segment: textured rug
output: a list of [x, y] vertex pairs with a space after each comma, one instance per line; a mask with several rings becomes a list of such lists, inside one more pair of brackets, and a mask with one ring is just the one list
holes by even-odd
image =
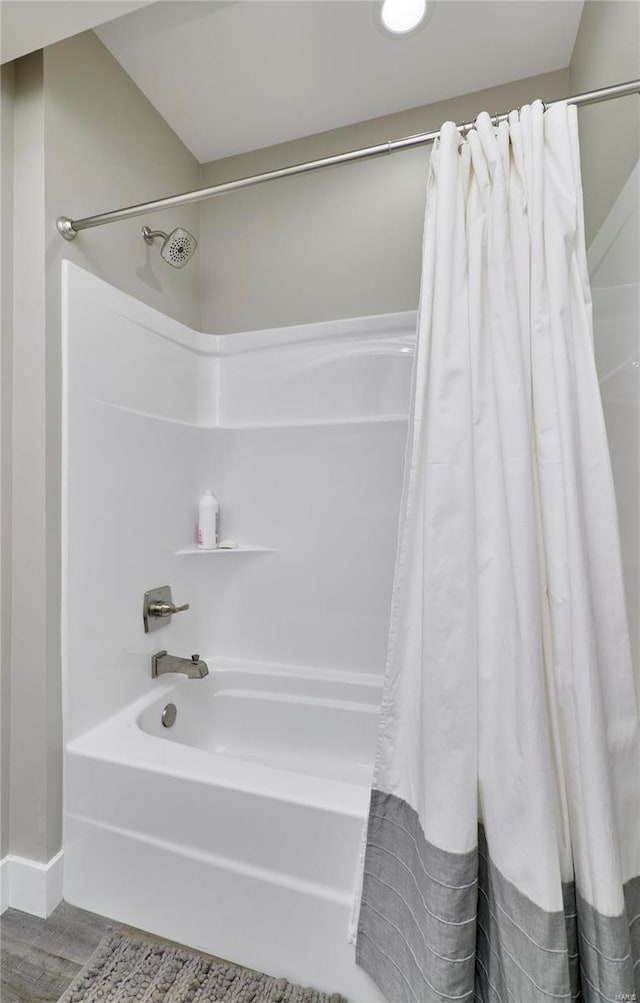
[[329, 1003], [347, 1003], [342, 997], [336, 994], [331, 995], [306, 988], [185, 949], [172, 947], [119, 932], [111, 932], [105, 936], [87, 964], [60, 999], [59, 1003]]

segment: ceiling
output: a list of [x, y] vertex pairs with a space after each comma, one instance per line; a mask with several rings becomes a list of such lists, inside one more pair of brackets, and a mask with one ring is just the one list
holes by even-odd
[[387, 36], [378, 24], [372, 0], [242, 0], [235, 2], [164, 0], [96, 28], [99, 37], [199, 161], [203, 163], [568, 66], [583, 7], [583, 0], [437, 0], [430, 21], [413, 35], [402, 38]]
[[5, 63], [90, 28], [146, 5], [151, 0], [0, 0], [0, 63]]

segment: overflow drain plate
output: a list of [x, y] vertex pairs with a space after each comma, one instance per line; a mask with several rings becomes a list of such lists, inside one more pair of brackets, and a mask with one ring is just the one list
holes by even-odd
[[164, 727], [172, 727], [175, 722], [177, 715], [177, 709], [174, 703], [168, 703], [164, 708], [162, 712], [162, 723]]

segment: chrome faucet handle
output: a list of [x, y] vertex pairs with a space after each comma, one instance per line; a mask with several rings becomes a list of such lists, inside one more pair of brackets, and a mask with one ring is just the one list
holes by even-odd
[[200, 660], [200, 653], [196, 653], [191, 655], [191, 659], [194, 664], [198, 664]]

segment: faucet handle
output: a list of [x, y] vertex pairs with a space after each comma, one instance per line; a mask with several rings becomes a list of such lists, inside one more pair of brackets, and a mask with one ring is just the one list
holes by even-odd
[[200, 653], [196, 653], [191, 655], [191, 659], [194, 664], [198, 664], [200, 660]]
[[178, 612], [184, 611], [190, 608], [189, 603], [176, 606], [173, 602], [153, 602], [148, 604], [148, 615], [156, 617], [165, 617], [170, 616]]
[[189, 602], [177, 606], [172, 600], [171, 589], [168, 585], [145, 592], [143, 610], [143, 617], [145, 633], [155, 630], [164, 625], [163, 621], [168, 623], [173, 614], [188, 610], [190, 606]]

